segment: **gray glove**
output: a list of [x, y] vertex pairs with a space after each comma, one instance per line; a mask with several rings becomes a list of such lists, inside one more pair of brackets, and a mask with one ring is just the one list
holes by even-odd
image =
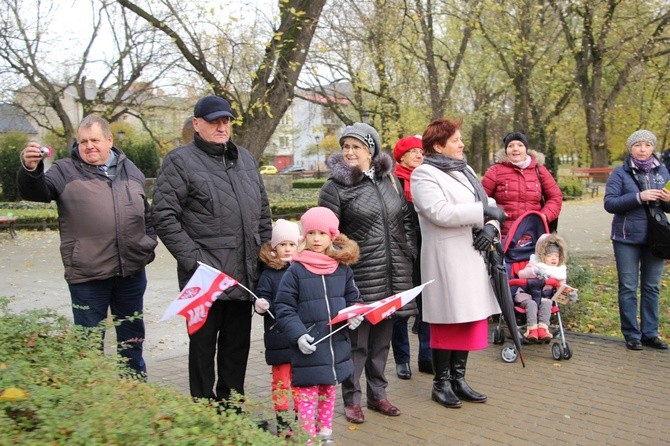
[[485, 251], [489, 249], [494, 240], [498, 233], [496, 227], [490, 224], [485, 224], [483, 229], [478, 232], [474, 240], [473, 245], [478, 251]]
[[542, 279], [545, 280], [549, 278], [549, 276], [548, 272], [543, 269], [539, 268], [535, 271], [535, 274], [538, 279]]
[[506, 216], [504, 211], [502, 208], [494, 206], [486, 206], [485, 204], [483, 211], [485, 217], [496, 220], [501, 224], [505, 222]]
[[348, 320], [348, 327], [350, 330], [354, 330], [359, 327], [363, 320], [364, 320], [364, 316], [360, 315], [358, 315], [353, 317]]
[[297, 343], [300, 350], [304, 355], [310, 355], [318, 348], [310, 343], [314, 341], [314, 338], [308, 334], [304, 334], [299, 338]]

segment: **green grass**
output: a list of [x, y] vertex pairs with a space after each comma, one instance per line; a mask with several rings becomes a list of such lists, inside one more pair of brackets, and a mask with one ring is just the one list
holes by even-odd
[[[622, 338], [619, 324], [617, 278], [616, 268], [613, 264], [597, 265], [590, 268], [591, 272], [588, 284], [580, 289], [580, 300], [574, 304], [561, 306], [561, 313], [564, 319], [565, 328], [569, 331], [584, 333], [591, 333], [606, 336]], [[659, 333], [666, 338], [670, 338], [670, 276], [665, 272], [662, 277], [661, 281], [659, 323]]]

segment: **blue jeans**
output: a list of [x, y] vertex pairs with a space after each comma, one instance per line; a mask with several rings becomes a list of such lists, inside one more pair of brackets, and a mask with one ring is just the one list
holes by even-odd
[[[618, 296], [621, 331], [626, 340], [641, 339], [650, 339], [658, 336], [659, 310], [659, 286], [664, 267], [664, 260], [653, 255], [646, 245], [639, 245], [629, 244], [613, 241], [613, 246], [618, 276]], [[638, 302], [637, 297], [638, 281], [640, 285], [640, 326], [637, 321], [637, 310]]]
[[[116, 323], [115, 327], [117, 339], [117, 352], [123, 357], [128, 359], [127, 367], [142, 375], [146, 375], [146, 365], [142, 355], [142, 346], [145, 336], [145, 329], [142, 315], [143, 309], [143, 297], [147, 284], [146, 274], [144, 269], [133, 275], [125, 277], [118, 277], [75, 284], [69, 284], [73, 309], [74, 323], [80, 326], [91, 328], [99, 326], [101, 322], [106, 320], [109, 308]], [[125, 319], [132, 317], [136, 312], [139, 316], [130, 321]]]

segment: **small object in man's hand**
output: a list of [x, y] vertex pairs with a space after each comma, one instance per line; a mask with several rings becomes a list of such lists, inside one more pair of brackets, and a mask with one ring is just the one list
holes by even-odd
[[43, 158], [50, 157], [51, 155], [51, 149], [50, 147], [42, 146], [40, 149], [40, 153], [42, 157]]

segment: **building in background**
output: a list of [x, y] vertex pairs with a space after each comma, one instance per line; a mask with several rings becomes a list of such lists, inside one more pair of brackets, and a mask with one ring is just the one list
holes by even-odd
[[37, 137], [38, 133], [34, 126], [29, 121], [23, 112], [11, 104], [0, 103], [0, 134], [2, 134], [14, 132], [23, 133], [31, 137]]
[[327, 170], [325, 162], [328, 152], [323, 143], [329, 135], [338, 135], [344, 128], [343, 122], [337, 117], [335, 113], [325, 106], [327, 101], [338, 101], [342, 105], [348, 105], [348, 100], [343, 96], [333, 93], [327, 97], [320, 93], [312, 91], [298, 89], [292, 102], [273, 135], [264, 153], [265, 158], [272, 164], [280, 170], [291, 165], [301, 166], [310, 171], [320, 172]]

